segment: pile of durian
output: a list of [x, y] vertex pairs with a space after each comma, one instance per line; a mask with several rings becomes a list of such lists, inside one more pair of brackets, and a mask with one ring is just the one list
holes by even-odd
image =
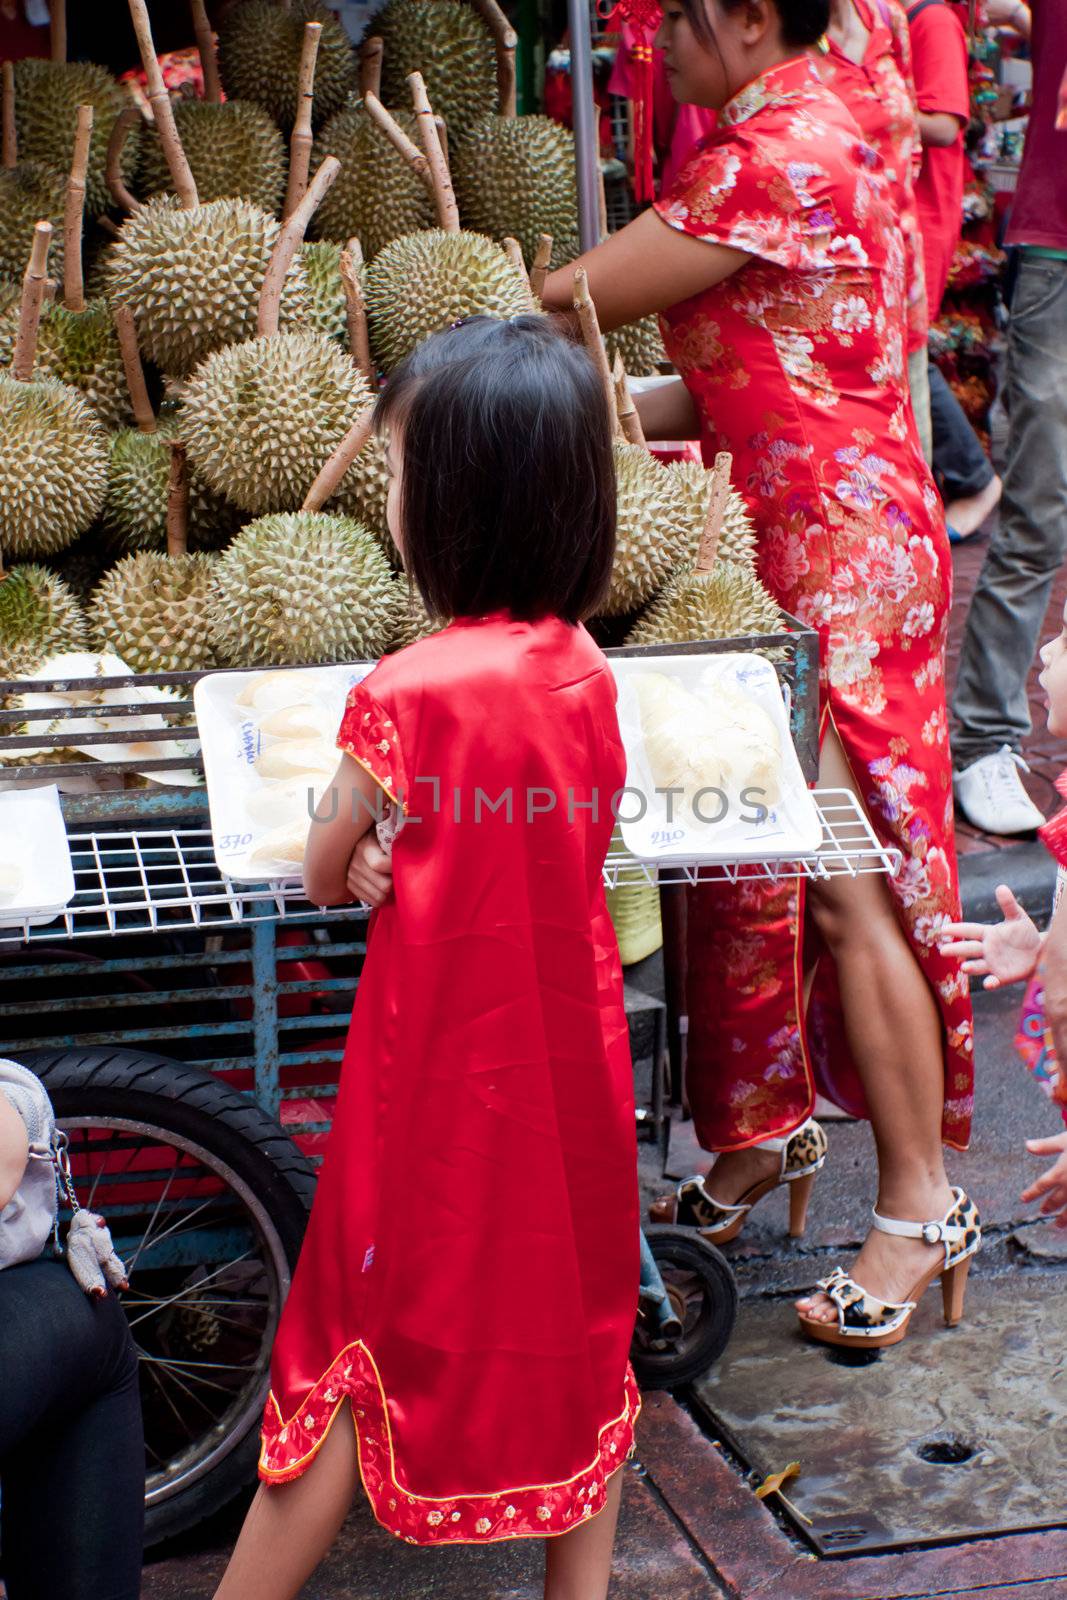
[[[4, 66], [0, 197], [0, 681], [23, 678], [56, 653], [94, 648], [143, 673], [362, 659], [401, 647], [438, 627], [410, 592], [387, 528], [384, 449], [369, 427], [376, 387], [421, 339], [469, 314], [537, 313], [545, 271], [578, 253], [573, 137], [548, 117], [515, 115], [514, 34], [493, 0], [388, 0], [360, 54], [319, 0], [237, 0], [213, 38], [202, 0], [190, 0], [191, 23], [203, 56], [205, 99], [171, 102], [156, 59], [144, 0], [129, 0], [148, 83], [149, 120], [102, 68], [53, 60]], [[715, 498], [715, 478], [695, 464], [663, 466], [645, 448], [625, 378], [664, 363], [655, 327], [644, 324], [591, 344], [618, 412], [619, 548], [602, 630], [636, 642], [726, 637], [776, 628], [779, 613], [755, 576], [753, 530], [738, 495]], [[717, 550], [699, 555], [711, 508], [717, 519]]]

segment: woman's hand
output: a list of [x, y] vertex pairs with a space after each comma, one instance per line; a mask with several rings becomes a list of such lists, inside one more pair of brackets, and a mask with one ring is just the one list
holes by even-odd
[[939, 949], [943, 955], [960, 958], [963, 972], [971, 976], [982, 976], [985, 989], [992, 989], [1029, 978], [1034, 974], [1042, 947], [1042, 936], [1034, 923], [1018, 903], [1009, 887], [1001, 884], [996, 891], [996, 899], [1004, 915], [1003, 923], [987, 925], [961, 922], [948, 924], [943, 931]]
[[28, 1135], [26, 1125], [18, 1112], [4, 1094], [0, 1091], [0, 1211], [7, 1205], [21, 1184], [29, 1156]]
[[353, 899], [363, 901], [375, 908], [380, 907], [389, 897], [393, 885], [391, 857], [380, 845], [375, 834], [369, 832], [357, 844], [349, 862], [347, 877], [347, 887]]
[[1031, 14], [1029, 6], [1021, 0], [987, 0], [986, 13], [988, 21], [992, 26], [1009, 28], [1029, 39], [1031, 30]]
[[1035, 1156], [1057, 1155], [1058, 1159], [1023, 1192], [1020, 1198], [1025, 1203], [1041, 1200], [1040, 1214], [1047, 1216], [1056, 1215], [1055, 1226], [1067, 1229], [1067, 1132], [1052, 1137], [1026, 1140], [1027, 1148]]

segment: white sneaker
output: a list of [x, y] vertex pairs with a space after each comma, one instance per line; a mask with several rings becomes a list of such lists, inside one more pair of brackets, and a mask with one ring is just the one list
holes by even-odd
[[1045, 817], [1028, 795], [1021, 781], [1020, 771], [1031, 771], [1024, 759], [1005, 744], [997, 751], [974, 762], [954, 775], [954, 788], [957, 804], [969, 822], [982, 831], [997, 835], [1009, 835], [1033, 831], [1045, 822]]

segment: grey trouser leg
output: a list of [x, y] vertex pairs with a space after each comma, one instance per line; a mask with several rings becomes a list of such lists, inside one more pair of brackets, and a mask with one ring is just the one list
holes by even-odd
[[1047, 610], [1051, 588], [1067, 549], [1067, 262], [1023, 257], [1013, 297], [1009, 329], [1006, 398], [1009, 421], [1008, 448], [998, 529], [991, 541], [968, 615], [953, 706], [960, 727], [952, 742], [958, 770], [1005, 744], [1017, 749], [1031, 728], [1026, 685]]
[[930, 394], [927, 350], [923, 348], [908, 355], [908, 371], [910, 395], [923, 455], [929, 465], [932, 461], [933, 449]]

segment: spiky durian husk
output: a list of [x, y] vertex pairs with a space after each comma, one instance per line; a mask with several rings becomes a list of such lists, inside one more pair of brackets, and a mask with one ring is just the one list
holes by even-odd
[[50, 570], [65, 583], [83, 605], [113, 562], [107, 547], [106, 537], [99, 525], [94, 525], [63, 552], [50, 558], [47, 563]]
[[388, 652], [392, 653], [441, 631], [449, 624], [445, 621], [431, 618], [417, 591], [410, 589], [406, 578], [401, 577], [396, 580], [400, 594], [400, 608], [394, 633], [388, 645]]
[[321, 334], [303, 331], [260, 338], [219, 350], [200, 366], [188, 384], [184, 396], [182, 431], [192, 463], [208, 485], [245, 511], [257, 514], [298, 509], [316, 476], [355, 418], [373, 399], [369, 386], [346, 355]]
[[[232, 100], [219, 104], [179, 99], [174, 105], [175, 120], [182, 146], [192, 171], [201, 204], [224, 198], [242, 198], [270, 214], [280, 210], [286, 184], [287, 158], [284, 137], [263, 107], [247, 101]], [[142, 145], [139, 170], [140, 193], [147, 197], [173, 192], [172, 179], [157, 132], [147, 131]]]
[[[181, 417], [172, 415], [161, 417], [157, 431], [149, 435], [135, 428], [122, 430], [113, 437], [110, 447], [107, 488], [101, 519], [113, 548], [122, 554], [165, 550], [167, 501], [170, 470], [170, 440], [181, 436]], [[235, 530], [239, 516], [224, 498], [211, 490], [194, 470], [189, 476], [188, 542], [191, 550], [215, 549], [224, 545]]]
[[651, 314], [634, 323], [625, 325], [605, 336], [609, 359], [614, 362], [616, 354], [621, 358], [628, 375], [638, 377], [657, 375], [668, 359], [663, 343], [657, 317]]
[[63, 651], [78, 651], [88, 647], [88, 631], [85, 615], [77, 598], [63, 580], [43, 566], [29, 563], [9, 570], [0, 583], [0, 680], [22, 677], [35, 671], [50, 655]]
[[601, 611], [604, 616], [623, 616], [636, 610], [654, 595], [688, 552], [686, 525], [674, 483], [664, 466], [643, 447], [618, 442], [614, 448], [617, 482], [617, 541], [609, 597]]
[[[370, 120], [359, 102], [344, 108], [327, 123], [316, 140], [312, 160], [315, 169], [328, 154], [341, 160], [341, 170], [313, 218], [309, 230], [315, 237], [345, 244], [353, 235], [359, 239], [365, 258], [369, 260], [387, 243], [407, 233], [434, 226], [435, 210], [425, 185], [384, 134]], [[398, 109], [392, 114], [416, 144], [418, 137], [415, 115]]]
[[329, 509], [339, 511], [361, 523], [375, 536], [392, 564], [399, 567], [399, 556], [387, 525], [387, 504], [389, 485], [385, 443], [380, 437], [373, 435], [342, 479], [340, 488], [329, 504]]
[[548, 233], [553, 239], [553, 261], [558, 264], [573, 260], [581, 251], [578, 229], [574, 144], [573, 134], [552, 118], [538, 114], [513, 118], [493, 115], [481, 119], [450, 146], [450, 166], [464, 226], [495, 238], [514, 237], [522, 247], [527, 262], [531, 262], [541, 233]]
[[[71, 167], [78, 106], [91, 103], [94, 112], [85, 195], [87, 213], [94, 217], [106, 212], [112, 200], [105, 179], [106, 153], [113, 125], [130, 100], [127, 93], [102, 66], [79, 62], [57, 63], [29, 57], [15, 62], [16, 127], [20, 158], [40, 162], [65, 177]], [[121, 162], [123, 179], [132, 184], [138, 157], [139, 129], [133, 128], [124, 145]], [[54, 252], [51, 265], [55, 272]]]
[[[534, 310], [528, 279], [518, 271], [500, 247], [478, 234], [433, 229], [405, 236], [387, 245], [365, 269], [364, 288], [372, 345], [382, 367], [389, 372], [425, 338], [464, 317], [482, 313], [503, 318]], [[453, 0], [434, 0], [443, 4]]]
[[356, 86], [356, 64], [352, 47], [334, 12], [315, 0], [294, 0], [290, 6], [281, 6], [274, 0], [243, 0], [229, 11], [220, 24], [218, 35], [219, 68], [227, 96], [256, 103], [265, 109], [281, 129], [291, 129], [297, 110], [299, 68], [305, 23], [322, 23], [316, 63], [312, 117], [316, 128], [342, 107]]
[[348, 338], [346, 298], [340, 271], [341, 245], [327, 240], [303, 245], [301, 256], [308, 288], [310, 306], [308, 324], [311, 329], [347, 349]]
[[408, 108], [412, 104], [406, 76], [415, 70], [422, 72], [434, 112], [445, 119], [451, 141], [458, 139], [481, 117], [491, 114], [497, 106], [495, 53], [490, 33], [474, 9], [458, 0], [391, 0], [374, 18], [373, 32], [384, 40], [382, 97], [387, 105]]
[[90, 629], [95, 649], [117, 655], [136, 672], [193, 671], [217, 665], [209, 618], [213, 566], [218, 558], [201, 553], [172, 556], [150, 552], [124, 558], [102, 580], [94, 592], [89, 609]]
[[85, 398], [74, 389], [50, 379], [22, 383], [0, 373], [0, 549], [8, 558], [45, 555], [64, 549], [97, 517], [103, 503], [107, 468], [107, 435]]
[[14, 168], [0, 168], [0, 272], [18, 281], [25, 269], [31, 253], [35, 226], [38, 221], [50, 221], [54, 229], [48, 261], [49, 273], [61, 280], [64, 260], [63, 236], [66, 178], [40, 161], [20, 160]]
[[[211, 351], [255, 336], [259, 295], [279, 228], [279, 222], [245, 200], [223, 199], [186, 212], [172, 196], [152, 199], [125, 222], [109, 258], [108, 279], [112, 300], [128, 305], [134, 311], [141, 348], [164, 372], [181, 379]], [[306, 322], [310, 308], [304, 270], [297, 255], [287, 275], [281, 302], [282, 324]]]
[[[694, 561], [706, 521], [713, 476], [699, 463], [688, 461], [677, 461], [666, 464], [683, 502], [691, 533], [687, 556]], [[726, 505], [717, 548], [718, 558], [746, 566], [754, 572], [757, 552], [756, 531], [744, 501], [736, 490], [731, 489]]]
[[373, 535], [351, 519], [324, 513], [296, 513], [264, 517], [247, 525], [217, 561], [211, 610], [216, 646], [223, 660], [245, 666], [314, 663], [379, 657], [396, 631], [402, 591]]
[[[46, 305], [40, 321], [34, 367], [35, 375], [54, 378], [82, 392], [105, 427], [115, 428], [129, 417], [130, 407], [120, 349], [110, 309], [105, 300], [92, 300], [78, 313], [60, 304]], [[18, 306], [13, 306], [0, 316], [0, 365], [10, 364], [18, 322]]]
[[753, 573], [744, 566], [720, 559], [709, 574], [697, 573], [689, 565], [674, 574], [631, 631], [627, 644], [677, 643], [727, 639], [778, 631], [781, 625], [779, 607]]

